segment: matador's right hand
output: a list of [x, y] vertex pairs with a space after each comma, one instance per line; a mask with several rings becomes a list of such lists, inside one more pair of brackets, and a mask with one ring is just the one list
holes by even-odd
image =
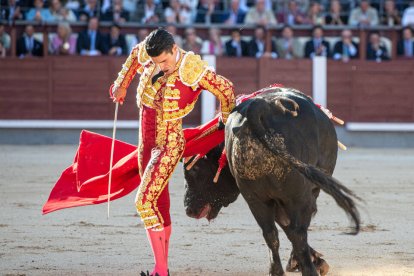
[[126, 88], [112, 85], [110, 89], [111, 98], [113, 99], [113, 102], [118, 102], [122, 105], [124, 101], [127, 92]]

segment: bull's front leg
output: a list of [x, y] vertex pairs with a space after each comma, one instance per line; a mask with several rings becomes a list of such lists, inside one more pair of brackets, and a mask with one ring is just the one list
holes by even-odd
[[249, 197], [252, 195], [249, 195], [245, 198], [252, 213], [262, 230], [263, 236], [265, 240], [267, 245], [271, 251], [271, 262], [269, 271], [269, 275], [276, 276], [285, 275], [281, 262], [279, 252], [279, 244], [278, 231], [275, 224], [274, 217], [275, 217], [274, 204], [272, 203], [267, 203], [263, 202], [258, 199], [253, 199]]

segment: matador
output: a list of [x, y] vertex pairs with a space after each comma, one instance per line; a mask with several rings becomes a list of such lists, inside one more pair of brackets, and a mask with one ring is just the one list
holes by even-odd
[[141, 179], [135, 201], [137, 210], [145, 226], [150, 244], [154, 255], [155, 267], [150, 275], [156, 275], [163, 276], [168, 275], [168, 251], [171, 232], [170, 203], [168, 188], [168, 182], [183, 153], [185, 146], [185, 142], [182, 130], [182, 119], [192, 111], [201, 91], [207, 90], [216, 96], [220, 103], [221, 119], [224, 124], [230, 112], [235, 105], [233, 85], [229, 80], [215, 73], [201, 57], [191, 52], [187, 52], [177, 46], [171, 34], [163, 29], [156, 29], [150, 33], [147, 38], [133, 48], [113, 85], [112, 92], [114, 101], [123, 103], [127, 89], [136, 74], [141, 74], [137, 91], [137, 103], [140, 110], [140, 120], [138, 154], [139, 172]]

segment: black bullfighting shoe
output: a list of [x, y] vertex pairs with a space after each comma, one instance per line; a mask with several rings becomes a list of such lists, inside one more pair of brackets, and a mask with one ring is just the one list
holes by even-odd
[[[142, 271], [141, 270], [140, 276], [159, 276], [159, 275], [157, 272], [155, 275], [151, 274], [149, 274], [148, 270], [146, 273]], [[169, 271], [168, 269], [168, 276], [170, 276]]]

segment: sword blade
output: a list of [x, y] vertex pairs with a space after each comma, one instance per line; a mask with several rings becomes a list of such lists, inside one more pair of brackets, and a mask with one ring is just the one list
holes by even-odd
[[117, 120], [118, 110], [119, 103], [117, 102], [116, 101], [115, 110], [114, 120], [113, 127], [112, 142], [111, 146], [110, 161], [109, 175], [108, 186], [108, 195], [107, 214], [107, 219], [109, 219], [110, 211], [110, 198], [111, 190], [112, 174], [113, 160], [114, 150], [114, 146], [116, 134], [116, 124]]

